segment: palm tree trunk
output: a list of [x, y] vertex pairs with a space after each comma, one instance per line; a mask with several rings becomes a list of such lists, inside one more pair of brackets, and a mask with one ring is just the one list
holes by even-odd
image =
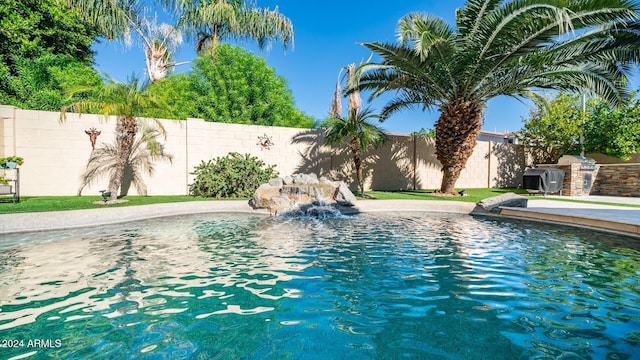
[[145, 47], [145, 55], [147, 70], [148, 75], [151, 82], [156, 82], [166, 77], [168, 70], [168, 66], [167, 61], [166, 54], [168, 50], [166, 46], [162, 44], [152, 43], [150, 47]]
[[474, 149], [481, 129], [482, 107], [480, 104], [460, 99], [447, 103], [441, 107], [441, 114], [435, 126], [436, 132], [436, 155], [442, 166], [443, 175], [440, 192], [446, 194], [456, 195], [455, 185], [459, 177]]
[[109, 184], [109, 190], [111, 193], [111, 200], [117, 200], [117, 195], [122, 183], [126, 165], [130, 157], [137, 132], [137, 120], [133, 117], [122, 117], [117, 124], [116, 134], [120, 139], [119, 158], [115, 169]]
[[359, 191], [360, 189], [360, 195], [364, 197], [364, 183], [362, 165], [362, 161], [360, 149], [356, 139], [352, 138], [350, 142], [350, 146], [353, 156]]

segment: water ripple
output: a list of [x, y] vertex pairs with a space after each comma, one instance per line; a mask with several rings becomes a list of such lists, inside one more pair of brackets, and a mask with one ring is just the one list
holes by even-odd
[[436, 359], [631, 358], [640, 347], [640, 256], [635, 246], [620, 247], [631, 239], [572, 229], [483, 219], [447, 214], [362, 215], [332, 219], [269, 218], [239, 215], [203, 215], [154, 220], [110, 227], [10, 236], [0, 243], [0, 339], [61, 339], [62, 347], [41, 349], [9, 348], [6, 355], [81, 359], [140, 358], [431, 358]]

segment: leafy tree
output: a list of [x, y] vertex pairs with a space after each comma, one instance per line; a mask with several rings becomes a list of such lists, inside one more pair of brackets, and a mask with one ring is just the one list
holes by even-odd
[[77, 12], [62, 8], [55, 0], [7, 0], [0, 3], [0, 102], [28, 109], [57, 110], [64, 104], [63, 86], [65, 82], [98, 86], [102, 82], [99, 75], [92, 69], [93, 52], [89, 49], [97, 34], [94, 30], [85, 24]]
[[68, 55], [85, 63], [90, 64], [93, 60], [93, 53], [90, 48], [97, 34], [92, 28], [88, 27], [78, 13], [59, 6], [56, 0], [3, 0], [0, 6], [0, 55], [3, 63], [7, 64], [12, 75], [16, 74], [13, 66], [19, 58], [35, 58], [40, 56], [44, 53]]
[[[116, 131], [117, 157], [117, 161], [111, 174], [108, 188], [113, 200], [117, 200], [117, 193], [121, 186], [127, 165], [131, 158], [134, 147], [135, 139], [140, 127], [144, 129], [147, 123], [140, 117], [145, 109], [166, 106], [163, 102], [147, 91], [148, 83], [142, 83], [134, 77], [128, 84], [119, 83], [111, 80], [101, 89], [97, 93], [93, 88], [78, 87], [71, 90], [71, 94], [82, 93], [90, 93], [89, 99], [78, 101], [61, 109], [61, 120], [65, 121], [67, 112], [74, 112], [81, 113], [85, 112], [102, 114], [106, 117], [113, 115], [117, 117]], [[153, 119], [157, 128], [165, 135], [164, 129], [159, 121]]]
[[[387, 141], [388, 137], [381, 128], [371, 123], [369, 120], [377, 117], [370, 108], [361, 109], [361, 101], [359, 91], [355, 90], [347, 93], [348, 101], [348, 115], [345, 119], [341, 116], [340, 87], [338, 81], [332, 102], [328, 127], [325, 137], [326, 143], [333, 147], [339, 147], [346, 141], [353, 158], [360, 195], [365, 197], [364, 186], [364, 179], [362, 166], [364, 154], [370, 146], [376, 147]], [[357, 75], [354, 64], [351, 64], [346, 67], [346, 77], [348, 82]]]
[[555, 98], [551, 100], [548, 107], [532, 111], [530, 118], [524, 121], [523, 129], [517, 135], [519, 142], [525, 145], [533, 157], [533, 162], [537, 164], [543, 163], [554, 164], [564, 154], [580, 154], [580, 136], [583, 124], [586, 118], [582, 111], [580, 95], [561, 92]]
[[0, 103], [16, 106], [25, 109], [56, 111], [75, 100], [81, 100], [81, 95], [71, 99], [65, 94], [65, 88], [79, 86], [87, 86], [99, 88], [104, 84], [101, 77], [91, 66], [78, 61], [67, 55], [55, 55], [47, 53], [37, 58], [18, 58], [14, 66], [17, 72], [17, 76], [11, 76], [6, 73], [4, 77], [0, 75], [5, 81], [0, 80], [3, 85], [0, 94]]
[[256, 56], [241, 48], [228, 45], [221, 45], [215, 52], [215, 64], [210, 56], [197, 59], [195, 73], [198, 78], [197, 88], [201, 96], [197, 99], [198, 107], [205, 119], [220, 122], [227, 122], [264, 125], [303, 127], [310, 127], [313, 120], [294, 108], [293, 95], [287, 87], [286, 80], [282, 77], [276, 75], [275, 71], [267, 65], [265, 60]]
[[601, 153], [624, 160], [630, 159], [631, 155], [636, 153], [640, 153], [640, 99], [636, 98], [624, 107], [613, 108], [604, 102], [600, 101], [589, 102], [588, 114], [589, 118], [584, 127], [585, 149], [590, 153]]
[[200, 117], [196, 98], [202, 95], [197, 91], [196, 84], [196, 78], [192, 72], [186, 72], [184, 73], [176, 73], [170, 74], [167, 78], [157, 81], [149, 86], [148, 91], [151, 94], [166, 103], [168, 107], [156, 108], [148, 108], [144, 110], [143, 116], [159, 118], [174, 118], [179, 119], [196, 118]]
[[436, 137], [436, 133], [434, 128], [430, 128], [426, 129], [425, 128], [421, 128], [421, 129], [417, 131], [413, 131], [410, 135], [415, 136], [421, 136], [427, 139], [433, 139]]
[[638, 18], [638, 4], [624, 0], [596, 1], [531, 0], [527, 1], [470, 0], [456, 12], [456, 28], [451, 27], [443, 20], [430, 15], [414, 13], [401, 18], [398, 25], [398, 44], [374, 42], [363, 44], [380, 57], [381, 62], [362, 65], [363, 76], [358, 80], [360, 89], [373, 91], [373, 98], [392, 90], [396, 95], [382, 109], [381, 115], [384, 119], [401, 110], [418, 106], [425, 108], [435, 107], [441, 112], [436, 124], [436, 154], [443, 167], [443, 176], [440, 192], [455, 195], [455, 184], [474, 148], [481, 128], [484, 107], [490, 99], [502, 95], [532, 99], [537, 102], [544, 101], [534, 89], [555, 89], [571, 91], [588, 91], [598, 95], [613, 105], [620, 105], [628, 96], [626, 87], [629, 64], [640, 60], [640, 36]]
[[[161, 160], [173, 161], [173, 156], [165, 152], [164, 145], [158, 142], [156, 138], [162, 134], [161, 129], [151, 128], [146, 128], [133, 144], [131, 153], [127, 159], [124, 172], [124, 181], [122, 185], [120, 196], [125, 196], [131, 183], [134, 185], [139, 195], [147, 196], [147, 188], [143, 179], [144, 173], [152, 177], [155, 172], [154, 162]], [[80, 196], [84, 188], [97, 180], [102, 176], [106, 176], [110, 182], [114, 181], [113, 177], [117, 176], [116, 172], [117, 166], [120, 160], [120, 150], [122, 146], [123, 137], [116, 137], [114, 144], [102, 144], [92, 152], [85, 170], [81, 176], [81, 185], [78, 191], [78, 196]]]
[[[264, 60], [239, 47], [223, 44], [215, 50], [215, 64], [210, 55], [195, 59], [193, 71], [187, 75], [176, 74], [153, 86], [150, 92], [167, 96], [173, 103], [172, 112], [182, 118], [191, 117], [204, 119], [208, 121], [220, 122], [310, 128], [315, 120], [295, 108], [292, 94], [284, 78], [276, 74], [274, 69], [269, 67]], [[150, 112], [149, 115], [160, 116], [159, 112]]]
[[[600, 153], [626, 160], [634, 153], [640, 151], [640, 99], [635, 98], [623, 106], [613, 107], [598, 98], [587, 98], [584, 111], [582, 106], [581, 95], [562, 92], [551, 100], [548, 109], [534, 111], [529, 119], [525, 120], [523, 129], [518, 136], [519, 141], [529, 147], [536, 163], [556, 163], [563, 154], [580, 154], [583, 150], [587, 153]], [[581, 133], [583, 135], [582, 144], [580, 137]]]

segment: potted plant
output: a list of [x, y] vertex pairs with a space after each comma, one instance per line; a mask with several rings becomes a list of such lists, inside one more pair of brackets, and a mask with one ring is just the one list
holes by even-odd
[[14, 156], [8, 156], [10, 157], [0, 158], [0, 168], [8, 168], [15, 169], [18, 165], [22, 165], [24, 163], [24, 159], [22, 157]]
[[0, 175], [0, 194], [10, 194], [11, 192], [11, 187], [5, 177], [5, 174], [1, 174], [3, 175]]

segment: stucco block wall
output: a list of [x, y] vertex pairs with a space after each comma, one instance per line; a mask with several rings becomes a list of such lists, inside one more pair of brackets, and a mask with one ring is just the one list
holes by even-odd
[[[166, 139], [161, 139], [167, 153], [173, 155], [173, 162], [155, 162], [155, 175], [144, 177], [149, 195], [187, 194], [189, 185], [193, 180], [193, 168], [203, 161], [224, 156], [231, 152], [248, 153], [261, 159], [267, 164], [275, 166], [281, 176], [311, 172], [337, 180], [345, 180], [354, 190], [356, 185], [351, 155], [347, 148], [336, 150], [324, 145], [323, 130], [260, 126], [206, 122], [201, 119], [189, 119], [185, 121], [159, 120], [167, 132]], [[116, 118], [106, 119], [102, 116], [69, 114], [64, 122], [60, 122], [60, 113], [24, 110], [0, 105], [0, 156], [18, 155], [26, 160], [21, 169], [21, 196], [76, 195], [80, 185], [80, 177], [91, 154], [91, 144], [85, 131], [93, 127], [102, 132], [95, 147], [103, 143], [114, 143]], [[391, 133], [391, 140], [380, 148], [369, 152], [365, 164], [366, 188], [379, 190], [434, 189], [440, 187], [442, 176], [440, 163], [436, 158], [434, 140], [418, 136]], [[521, 181], [525, 165], [522, 146], [479, 141], [457, 184], [457, 188], [498, 187], [517, 186]], [[108, 180], [104, 178], [85, 188], [81, 194], [100, 196], [98, 191], [107, 188]], [[273, 144], [269, 150], [258, 145], [259, 137], [268, 136]], [[133, 195], [137, 192], [132, 186], [128, 193]]]
[[[84, 115], [80, 118], [77, 114], [70, 115], [64, 124], [60, 124], [59, 113], [49, 112], [27, 111], [15, 109], [16, 119], [4, 118], [6, 111], [2, 112], [5, 137], [3, 152], [4, 156], [16, 155], [24, 158], [25, 162], [21, 169], [21, 178], [20, 187], [22, 196], [37, 195], [72, 195], [76, 193], [80, 184], [79, 177], [85, 166], [91, 151], [90, 143], [84, 130], [94, 126], [104, 131], [99, 139], [103, 139], [113, 136], [113, 125], [105, 126], [101, 123], [104, 118], [96, 115]], [[79, 134], [71, 137], [70, 134]]]

